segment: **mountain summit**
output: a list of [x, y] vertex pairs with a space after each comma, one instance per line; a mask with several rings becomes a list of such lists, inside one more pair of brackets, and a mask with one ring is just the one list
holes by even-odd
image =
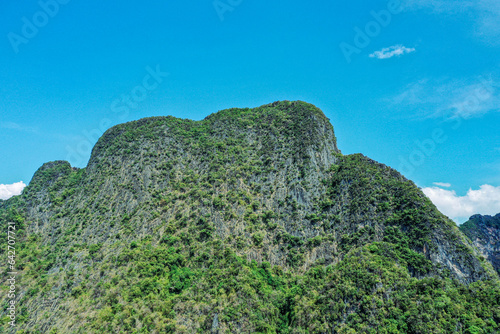
[[[4, 232], [11, 223], [17, 227], [18, 312], [17, 329], [29, 333], [216, 333], [371, 333], [383, 328], [386, 333], [474, 332], [478, 328], [486, 332], [499, 331], [500, 309], [498, 275], [457, 226], [437, 209], [414, 184], [396, 171], [361, 155], [341, 155], [332, 126], [321, 110], [305, 102], [281, 101], [255, 108], [222, 110], [199, 121], [160, 116], [113, 126], [97, 141], [86, 169], [75, 169], [62, 160], [42, 165], [22, 195], [0, 203], [0, 223]], [[13, 332], [6, 322], [1, 324], [3, 332]], [[0, 238], [5, 246], [8, 238], [5, 231]], [[9, 302], [4, 293], [2, 303]]]

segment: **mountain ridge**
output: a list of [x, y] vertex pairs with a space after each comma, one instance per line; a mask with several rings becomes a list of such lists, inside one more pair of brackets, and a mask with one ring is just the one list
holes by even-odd
[[[280, 101], [252, 109], [236, 108], [224, 110], [197, 121], [165, 117], [154, 117], [117, 125], [105, 132], [95, 145], [86, 168], [78, 169], [63, 161], [46, 163], [36, 173], [22, 195], [0, 204], [0, 224], [15, 220], [20, 228], [20, 262], [23, 272], [21, 303], [26, 309], [21, 314], [21, 330], [48, 332], [52, 329], [70, 333], [122, 331], [127, 332], [197, 332], [210, 330], [216, 314], [219, 332], [278, 332], [283, 333], [368, 331], [376, 323], [388, 325], [382, 316], [394, 298], [404, 304], [404, 293], [421, 288], [421, 284], [434, 284], [450, 302], [432, 312], [446, 318], [446, 328], [476, 326], [451, 315], [459, 295], [467, 299], [474, 319], [494, 330], [498, 317], [484, 312], [484, 304], [498, 311], [498, 303], [481, 297], [477, 303], [470, 295], [477, 285], [488, 291], [498, 290], [498, 276], [451, 220], [442, 215], [414, 184], [395, 170], [361, 155], [342, 155], [337, 146], [333, 127], [320, 109], [304, 102]], [[424, 331], [437, 324], [424, 325], [417, 316], [392, 313], [398, 331]], [[365, 296], [380, 295], [382, 306], [370, 306], [381, 317], [368, 327], [369, 313], [362, 310], [371, 303]], [[44, 306], [42, 300], [57, 300], [57, 307], [51, 309]], [[248, 310], [249, 303], [257, 307], [255, 313]], [[338, 290], [331, 282], [346, 288]]]

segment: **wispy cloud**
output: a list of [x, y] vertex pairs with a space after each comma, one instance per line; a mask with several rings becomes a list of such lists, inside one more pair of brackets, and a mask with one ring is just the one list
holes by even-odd
[[372, 58], [383, 59], [388, 59], [396, 56], [400, 56], [406, 54], [411, 53], [415, 51], [415, 48], [409, 48], [402, 45], [396, 45], [388, 47], [387, 47], [373, 53], [368, 56]]
[[452, 186], [451, 185], [450, 183], [434, 182], [433, 184], [437, 186], [442, 187], [448, 188]]
[[403, 5], [402, 3], [403, 8], [407, 10], [429, 9], [436, 13], [444, 13], [457, 14], [462, 13], [474, 7], [480, 1], [476, 0], [464, 1], [442, 0], [407, 0]]
[[483, 115], [489, 112], [500, 111], [500, 96], [498, 90], [499, 85], [491, 76], [488, 80], [483, 75], [478, 77], [461, 80], [421, 80], [409, 85], [396, 95], [389, 99], [389, 103], [394, 107], [400, 106], [404, 106], [407, 110], [413, 108], [419, 111], [419, 117], [430, 118], [445, 117], [443, 118], [458, 117], [466, 119]]
[[496, 89], [496, 84], [491, 80], [485, 80], [483, 77], [480, 82], [467, 85], [456, 89], [454, 99], [449, 106], [449, 108], [453, 115], [467, 119], [475, 116], [479, 116], [491, 111], [498, 111], [500, 106], [500, 97]]
[[0, 122], [0, 128], [14, 130], [33, 133], [38, 133], [38, 131], [35, 127], [31, 127], [23, 126], [17, 123], [13, 122]]
[[469, 0], [465, 1], [447, 0], [407, 0], [404, 5], [404, 9], [411, 11], [423, 9], [431, 10], [433, 14], [444, 15], [449, 15], [455, 17], [460, 17], [471, 18], [470, 29], [472, 34], [477, 36], [489, 44], [499, 44], [500, 40], [497, 38], [500, 34], [500, 2], [497, 0]]
[[408, 105], [413, 106], [420, 105], [424, 103], [432, 102], [425, 98], [428, 94], [427, 89], [428, 83], [428, 79], [423, 79], [416, 82], [412, 83], [408, 85], [400, 92], [396, 95], [391, 98], [389, 102], [393, 105]]
[[479, 0], [480, 16], [477, 23], [477, 27], [476, 34], [487, 39], [487, 41], [493, 44], [498, 44], [499, 42], [497, 38], [490, 38], [500, 36], [500, 2], [497, 0]]
[[439, 187], [431, 187], [423, 188], [422, 190], [425, 194], [436, 206], [440, 211], [458, 223], [463, 223], [471, 216], [475, 214], [492, 215], [500, 213], [500, 186], [498, 187], [486, 184], [481, 186], [480, 189], [474, 190], [470, 189], [465, 196], [458, 196], [454, 190], [443, 189]]
[[0, 184], [0, 199], [5, 200], [10, 198], [13, 196], [20, 195], [26, 186], [23, 181], [21, 181], [16, 183], [10, 184]]
[[68, 135], [57, 133], [49, 133], [44, 131], [40, 131], [40, 129], [36, 127], [27, 126], [23, 125], [13, 122], [0, 122], [0, 129], [4, 129], [13, 130], [21, 132], [30, 133], [47, 138], [53, 138], [64, 142], [73, 141], [77, 142], [82, 140], [83, 137], [78, 135]]

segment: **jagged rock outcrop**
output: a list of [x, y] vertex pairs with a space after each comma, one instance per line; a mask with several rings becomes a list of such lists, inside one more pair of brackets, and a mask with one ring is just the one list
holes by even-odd
[[472, 215], [469, 220], [460, 226], [460, 230], [470, 238], [486, 259], [491, 262], [496, 271], [500, 274], [500, 213], [494, 216], [484, 215]]

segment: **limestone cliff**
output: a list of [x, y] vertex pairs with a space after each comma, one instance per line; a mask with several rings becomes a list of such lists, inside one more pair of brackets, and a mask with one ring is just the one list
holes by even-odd
[[500, 272], [500, 213], [495, 216], [484, 215], [472, 215], [468, 221], [460, 226], [460, 230], [466, 234], [473, 242], [475, 246], [479, 249], [483, 256], [488, 259], [499, 274]]
[[[386, 306], [404, 331], [423, 332], [437, 324], [412, 317], [413, 311], [425, 305], [419, 298], [404, 303], [404, 294], [414, 290], [423, 298], [442, 288], [448, 304], [427, 309], [430, 319], [448, 319], [450, 326], [470, 327], [460, 312], [449, 310], [462, 302], [456, 296], [470, 296], [468, 284], [488, 284], [487, 289], [498, 289], [498, 275], [453, 223], [440, 213], [413, 183], [394, 170], [362, 155], [342, 155], [337, 146], [333, 128], [321, 110], [308, 103], [283, 101], [251, 109], [230, 109], [217, 112], [200, 121], [163, 117], [148, 118], [115, 126], [107, 131], [96, 144], [86, 168], [78, 169], [63, 161], [48, 162], [38, 170], [22, 195], [0, 203], [0, 223], [4, 232], [8, 223], [14, 222], [18, 229], [19, 305], [18, 329], [28, 333], [110, 333], [208, 332], [215, 325], [220, 333], [321, 333], [363, 331], [359, 320], [379, 315], [367, 328], [387, 319]], [[496, 307], [481, 299], [466, 311], [478, 309], [470, 318], [495, 323], [491, 315], [481, 313], [484, 308]], [[364, 305], [372, 294], [380, 294], [380, 302], [369, 312]], [[420, 284], [437, 284], [434, 290], [419, 290]], [[12, 330], [3, 324], [3, 332]], [[3, 233], [0, 241], [7, 242]]]

